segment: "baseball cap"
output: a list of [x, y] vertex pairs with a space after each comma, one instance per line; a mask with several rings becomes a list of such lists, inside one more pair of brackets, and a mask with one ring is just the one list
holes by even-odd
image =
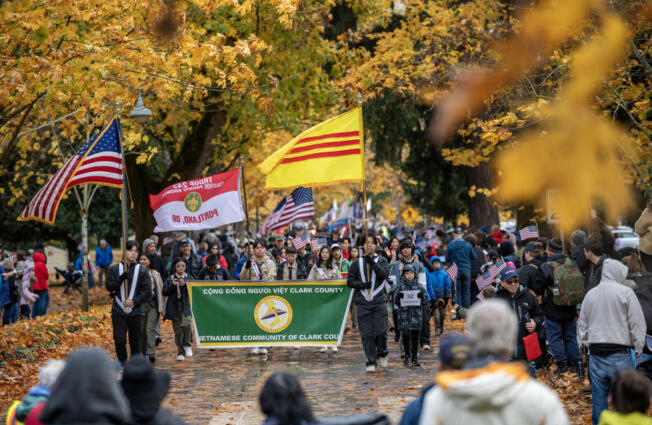
[[[470, 356], [470, 350], [471, 348], [469, 339], [464, 335], [460, 333], [451, 333], [440, 337], [438, 358], [443, 364], [450, 365], [453, 363], [456, 356], [461, 353], [465, 354], [464, 361]], [[454, 365], [461, 368], [462, 365]]]
[[516, 270], [512, 267], [506, 267], [501, 271], [500, 275], [500, 279], [503, 281], [507, 281], [514, 277], [518, 278], [518, 274]]
[[301, 224], [295, 224], [294, 227], [295, 230], [305, 230], [305, 227]]
[[274, 240], [276, 241], [280, 240], [284, 240], [286, 238], [282, 235], [276, 234], [278, 235], [274, 235]]
[[455, 234], [462, 234], [463, 232], [461, 228], [462, 227], [456, 227], [453, 232]]
[[537, 245], [533, 242], [529, 242], [525, 245], [524, 250], [530, 252], [535, 252], [537, 249]]
[[336, 249], [340, 249], [341, 251], [341, 247], [340, 244], [334, 243], [336, 244], [332, 244], [331, 246], [331, 250]]

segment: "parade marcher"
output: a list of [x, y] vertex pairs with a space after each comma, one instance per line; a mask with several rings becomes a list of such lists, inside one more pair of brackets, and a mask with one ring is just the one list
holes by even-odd
[[513, 354], [513, 359], [527, 362], [523, 338], [532, 333], [542, 328], [543, 322], [543, 313], [539, 304], [535, 296], [526, 288], [519, 284], [519, 276], [516, 270], [510, 267], [505, 267], [500, 274], [501, 285], [496, 294], [496, 299], [502, 299], [507, 302], [516, 316], [518, 323], [516, 345], [516, 350]]
[[630, 351], [632, 347], [637, 357], [641, 355], [645, 344], [646, 330], [645, 318], [640, 304], [633, 290], [623, 284], [627, 276], [627, 267], [615, 260], [605, 258], [602, 269], [602, 279], [598, 285], [587, 293], [582, 303], [578, 326], [579, 340], [590, 348], [589, 371], [592, 394], [592, 425], [598, 424], [601, 412], [607, 408], [607, 397], [612, 378], [616, 372], [635, 368]]
[[206, 262], [206, 257], [207, 259], [208, 255], [215, 254], [219, 260], [218, 264], [223, 268], [228, 270], [229, 268], [228, 264], [224, 256], [220, 254], [221, 247], [218, 241], [214, 241], [209, 244], [209, 246], [208, 251], [206, 255], [203, 259], [204, 263]]
[[[193, 251], [191, 243], [189, 239], [182, 239], [179, 244], [180, 255], [186, 263], [186, 272], [190, 278], [196, 278], [196, 277], [202, 269], [204, 265], [201, 257]], [[171, 274], [175, 273], [174, 272], [174, 267], [172, 267]]]
[[342, 277], [346, 277], [348, 275], [348, 271], [350, 266], [350, 262], [346, 259], [341, 256], [343, 251], [341, 246], [337, 244], [333, 244], [331, 247], [331, 252], [335, 266], [341, 271]]
[[46, 402], [51, 395], [51, 391], [65, 365], [65, 361], [50, 359], [40, 369], [38, 376], [38, 385], [32, 387], [22, 401], [17, 401], [13, 403], [8, 412], [6, 424], [12, 424], [14, 418], [19, 423], [24, 423], [31, 411], [40, 403]]
[[34, 265], [33, 271], [33, 275], [35, 279], [33, 286], [34, 292], [39, 298], [33, 303], [32, 318], [44, 315], [47, 313], [50, 298], [49, 293], [48, 281], [49, 275], [46, 264], [46, 257], [41, 251], [36, 251], [32, 257]]
[[306, 249], [306, 246], [303, 246], [297, 249], [297, 260], [303, 267], [307, 271], [311, 270], [313, 263], [313, 256], [310, 251]]
[[228, 281], [233, 280], [227, 268], [223, 267], [220, 263], [218, 259], [219, 254], [211, 253], [213, 251], [209, 251], [209, 255], [205, 259], [206, 265], [199, 273], [196, 277], [197, 280], [222, 281]]
[[236, 280], [240, 280], [240, 275], [244, 266], [245, 262], [247, 261], [249, 257], [253, 256], [253, 247], [251, 242], [247, 241], [243, 247], [243, 252], [241, 256], [236, 263], [233, 275]]
[[128, 357], [126, 346], [128, 333], [131, 356], [141, 354], [142, 342], [142, 336], [141, 332], [145, 306], [152, 296], [150, 276], [147, 270], [136, 261], [138, 256], [138, 246], [135, 241], [127, 241], [123, 261], [110, 267], [107, 275], [106, 288], [113, 300], [111, 315], [116, 355], [123, 366]]
[[605, 410], [601, 413], [600, 418], [599, 425], [652, 425], [652, 418], [647, 415], [650, 406], [652, 394], [652, 385], [649, 379], [637, 371], [622, 371], [615, 374], [611, 384], [609, 397], [608, 398], [609, 410]]
[[574, 372], [578, 371], [580, 356], [577, 341], [577, 324], [576, 320], [577, 310], [576, 305], [569, 305], [557, 304], [555, 292], [559, 292], [559, 278], [566, 278], [575, 275], [582, 279], [583, 287], [583, 279], [576, 264], [572, 260], [568, 261], [563, 252], [563, 247], [560, 240], [556, 238], [548, 240], [547, 249], [549, 253], [548, 261], [540, 265], [540, 273], [532, 288], [536, 295], [542, 296], [542, 307], [547, 338], [552, 353], [557, 366], [558, 373], [564, 373], [570, 370]]
[[364, 238], [365, 255], [355, 260], [351, 265], [347, 282], [348, 286], [355, 290], [354, 301], [356, 305], [358, 322], [363, 348], [367, 359], [366, 372], [375, 372], [376, 366], [387, 367], [388, 363], [387, 356], [387, 291], [390, 287], [386, 282], [389, 272], [389, 266], [386, 260], [376, 254], [376, 243], [373, 235], [369, 235]]
[[392, 265], [398, 259], [400, 250], [399, 248], [400, 244], [401, 241], [399, 240], [398, 236], [392, 236], [387, 247], [385, 250], [390, 259], [390, 265]]
[[458, 272], [456, 282], [456, 289], [455, 294], [456, 302], [460, 307], [469, 308], [470, 304], [470, 284], [471, 260], [476, 259], [476, 253], [472, 246], [462, 238], [462, 230], [458, 226], [453, 233], [454, 240], [448, 244], [445, 256], [446, 261], [451, 264], [457, 264]]
[[466, 328], [471, 345], [472, 359], [467, 362], [464, 370], [455, 370], [440, 372], [435, 378], [435, 386], [425, 395], [419, 425], [456, 424], [547, 425], [567, 425], [569, 421], [565, 411], [557, 395], [542, 383], [532, 379], [522, 364], [509, 362], [516, 344], [517, 330], [517, 319], [505, 301], [492, 299], [473, 304], [467, 316]]
[[448, 302], [451, 296], [451, 290], [452, 284], [449, 275], [441, 269], [441, 258], [437, 256], [431, 257], [431, 262], [434, 268], [433, 272], [428, 273], [427, 278], [427, 292], [430, 303], [430, 316], [434, 316], [435, 330], [435, 335], [440, 336], [443, 332], [444, 324]]
[[153, 295], [144, 307], [144, 318], [142, 326], [142, 353], [148, 357], [152, 364], [155, 360], [155, 351], [157, 336], [156, 328], [161, 315], [165, 314], [165, 301], [163, 295], [163, 280], [157, 270], [153, 269], [153, 259], [157, 258], [156, 254], [151, 254], [140, 254], [138, 263], [148, 271], [150, 278], [151, 290]]
[[143, 245], [143, 252], [147, 254], [151, 255], [150, 260], [152, 263], [151, 268], [155, 270], [159, 273], [162, 280], [165, 280], [167, 276], [167, 272], [162, 258], [157, 252], [157, 245], [152, 236], [149, 238], [144, 240]]
[[[420, 366], [418, 359], [419, 340], [423, 321], [423, 308], [427, 303], [427, 296], [426, 291], [422, 285], [417, 281], [417, 267], [415, 263], [407, 263], [403, 268], [400, 282], [394, 294], [394, 310], [397, 311], [397, 323], [401, 336], [405, 354], [404, 361], [404, 365], [407, 366], [411, 363], [414, 366]], [[408, 304], [407, 300], [416, 298], [416, 304]], [[411, 293], [415, 297], [409, 297]]]
[[275, 280], [276, 276], [276, 265], [273, 260], [266, 255], [266, 247], [264, 242], [262, 239], [258, 239], [253, 242], [253, 257], [248, 257], [245, 261], [243, 268], [240, 274], [240, 280], [264, 280], [266, 281]]
[[167, 320], [172, 320], [175, 337], [175, 343], [177, 347], [177, 361], [184, 361], [186, 357], [192, 357], [193, 353], [191, 347], [191, 310], [187, 282], [189, 277], [186, 271], [186, 261], [181, 257], [177, 257], [172, 263], [173, 273], [168, 277], [163, 288], [163, 295], [167, 296], [167, 299], [164, 318]]
[[316, 261], [308, 275], [308, 280], [318, 280], [337, 279], [341, 278], [341, 273], [339, 267], [336, 266], [333, 261], [330, 250], [327, 246], [322, 246], [319, 250]]
[[342, 258], [343, 258], [350, 262], [350, 257], [351, 241], [349, 237], [346, 237], [342, 238], [340, 243], [342, 251]]
[[287, 261], [284, 262], [278, 265], [277, 270], [277, 280], [303, 280], [307, 278], [307, 273], [302, 264], [297, 261], [297, 249], [293, 246], [289, 246], [285, 248], [286, 252]]
[[95, 253], [95, 266], [98, 272], [98, 287], [102, 288], [104, 281], [105, 281], [109, 266], [113, 263], [114, 256], [113, 255], [112, 249], [104, 239], [102, 239], [99, 244], [96, 248]]

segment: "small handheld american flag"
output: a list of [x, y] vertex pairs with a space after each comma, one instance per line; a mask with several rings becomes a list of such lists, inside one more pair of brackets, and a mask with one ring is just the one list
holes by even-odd
[[530, 239], [535, 239], [539, 238], [539, 235], [538, 230], [536, 225], [532, 226], [528, 226], [520, 230], [519, 233], [521, 240], [524, 241]]
[[312, 251], [316, 251], [320, 249], [322, 247], [327, 245], [327, 243], [326, 238], [315, 238], [314, 240], [313, 238], [311, 242], [312, 246]]
[[456, 263], [453, 263], [446, 271], [446, 272], [449, 276], [453, 284], [454, 282], [455, 284], [457, 276], [458, 272], [458, 268]]
[[498, 262], [491, 266], [488, 272], [491, 276], [493, 280], [495, 277], [499, 275], [503, 268], [507, 267], [506, 266], [505, 262], [502, 260], [498, 261]]
[[298, 250], [305, 247], [306, 245], [310, 243], [310, 239], [309, 239], [308, 235], [304, 235], [301, 237], [297, 237], [292, 239], [292, 243], [294, 247]]
[[492, 276], [490, 272], [487, 272], [477, 277], [476, 282], [477, 287], [480, 292], [486, 287], [495, 282], [495, 276]]

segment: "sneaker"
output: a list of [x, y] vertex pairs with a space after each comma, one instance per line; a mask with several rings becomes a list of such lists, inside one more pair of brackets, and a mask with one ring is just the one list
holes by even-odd
[[440, 329], [436, 329], [435, 334], [435, 336], [441, 336], [442, 332], [442, 330]]
[[190, 346], [185, 346], [184, 349], [185, 353], [185, 357], [192, 357], [193, 355], [193, 354], [192, 350]]
[[160, 337], [157, 336], [155, 342], [155, 346], [158, 346], [161, 342], [162, 341]]
[[260, 348], [259, 351], [260, 354], [267, 355], [268, 353], [268, 349], [266, 348]]
[[426, 351], [430, 351], [431, 347], [427, 344], [426, 344], [422, 346], [423, 350]]
[[258, 347], [254, 347], [251, 351], [251, 354], [259, 354], [260, 351]]
[[332, 352], [336, 353], [337, 351], [338, 353], [338, 348], [335, 346], [332, 347]]
[[414, 359], [413, 361], [412, 359], [412, 366], [417, 367], [421, 367], [420, 362], [419, 364], [418, 360]]
[[177, 357], [177, 361], [183, 361], [185, 360], [185, 356], [180, 354]]
[[379, 357], [378, 360], [378, 365], [383, 368], [387, 368], [388, 366], [388, 360], [386, 356], [384, 357]]
[[366, 367], [366, 373], [372, 373], [376, 371], [376, 369], [375, 365], [369, 365], [367, 366]]
[[324, 353], [327, 352], [327, 347], [323, 346], [325, 347], [321, 347], [320, 350], [320, 352]]
[[409, 366], [409, 358], [407, 357], [406, 356], [403, 360], [403, 365], [407, 367]]

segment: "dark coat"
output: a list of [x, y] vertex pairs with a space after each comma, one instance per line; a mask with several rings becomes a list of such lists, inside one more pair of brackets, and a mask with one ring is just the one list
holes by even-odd
[[[413, 330], [421, 330], [423, 318], [423, 310], [422, 306], [426, 304], [427, 300], [427, 295], [425, 289], [416, 280], [408, 281], [403, 277], [395, 292], [394, 301], [394, 309], [397, 313], [397, 325], [400, 331]], [[420, 291], [419, 296], [421, 300], [421, 306], [401, 306], [401, 291], [418, 290]]]
[[162, 279], [165, 280], [167, 276], [167, 271], [165, 267], [165, 265], [162, 259], [159, 255], [153, 255], [154, 258], [152, 263], [151, 268], [157, 271], [158, 271], [161, 276]]
[[519, 279], [520, 284], [526, 288], [531, 289], [535, 286], [535, 282], [540, 272], [540, 267], [543, 262], [540, 258], [535, 258], [530, 261], [525, 263], [518, 271]]
[[[119, 295], [120, 288], [122, 284], [120, 280], [119, 267], [120, 262], [109, 267], [106, 280], [106, 287], [113, 301], [112, 314], [118, 314], [128, 316], [144, 315], [144, 307], [149, 301], [153, 295], [151, 279], [146, 267], [139, 267], [139, 271], [136, 282], [136, 287], [133, 298], [134, 306], [130, 314], [125, 313], [115, 300], [115, 296]], [[133, 263], [129, 266], [128, 275], [128, 279], [127, 294], [129, 294], [131, 287], [134, 273], [137, 263]]]
[[473, 249], [476, 254], [476, 258], [471, 260], [470, 264], [471, 276], [472, 279], [475, 278], [481, 274], [481, 268], [485, 262], [485, 256], [484, 252], [481, 247], [474, 246]]
[[559, 306], [554, 304], [552, 291], [550, 289], [554, 284], [554, 265], [550, 263], [560, 264], [565, 261], [565, 257], [563, 253], [551, 255], [546, 263], [541, 264], [540, 269], [541, 273], [537, 277], [531, 289], [538, 295], [542, 295], [542, 308], [544, 315], [547, 319], [559, 322], [564, 322], [572, 320], [576, 318], [577, 312], [576, 306]]
[[463, 239], [454, 239], [447, 247], [445, 258], [448, 263], [456, 263], [459, 271], [470, 275], [471, 269], [471, 261], [477, 258], [477, 256], [475, 251], [471, 244]]
[[647, 333], [648, 335], [652, 335], [652, 272], [643, 272], [641, 273], [635, 273], [632, 277], [638, 287], [635, 291], [635, 293], [643, 311], [646, 323]]
[[367, 274], [367, 268], [363, 263], [363, 269], [366, 279], [366, 283], [363, 282], [360, 274], [359, 265], [359, 261], [365, 261], [363, 257], [357, 259], [350, 265], [347, 283], [349, 287], [355, 290], [354, 301], [356, 305], [373, 304], [383, 304], [387, 302], [387, 295], [386, 291], [382, 290], [373, 298], [371, 302], [367, 302], [361, 291], [367, 289], [371, 288], [371, 281], [372, 268], [376, 275], [376, 281], [374, 284], [374, 289], [382, 285], [389, 275], [389, 265], [386, 259], [380, 256], [375, 256], [374, 261], [370, 265], [369, 271]]
[[[187, 284], [179, 287], [181, 296], [181, 300], [179, 300], [177, 292], [177, 286], [173, 283], [173, 279], [176, 278], [176, 274], [172, 274], [167, 278], [163, 287], [163, 295], [167, 296], [167, 298], [164, 320], [172, 320], [176, 319], [178, 301], [182, 302], [184, 315], [191, 316], [191, 309]], [[185, 280], [187, 281], [189, 277], [186, 274]]]
[[[307, 279], [308, 274], [305, 268], [302, 263], [300, 263], [297, 258], [293, 267], [292, 278], [290, 279], [288, 274], [288, 279], [291, 280], [303, 280]], [[281, 263], [277, 267], [277, 280], [284, 280], [284, 271], [288, 269], [289, 264], [286, 261]]]
[[589, 272], [588, 285], [586, 288], [587, 291], [595, 287], [599, 284], [602, 279], [602, 269], [604, 261], [608, 257], [603, 254], [596, 265], [589, 261]]
[[211, 281], [228, 281], [233, 280], [228, 270], [220, 266], [218, 266], [217, 270], [213, 273], [210, 272], [206, 266], [198, 273], [198, 275], [194, 277], [198, 280]]
[[585, 281], [585, 287], [588, 287], [590, 275], [590, 269], [591, 263], [586, 258], [584, 251], [584, 245], [582, 244], [571, 248], [571, 249], [569, 258], [575, 262], [583, 276]]
[[519, 325], [518, 324], [517, 344], [514, 358], [519, 359], [526, 359], [523, 338], [530, 334], [525, 327], [525, 323], [532, 319], [536, 324], [535, 333], [542, 329], [543, 319], [543, 312], [536, 298], [527, 288], [520, 286], [518, 291], [514, 297], [504, 288], [501, 286], [498, 291], [496, 297], [505, 300], [510, 306], [515, 313], [517, 317]]
[[[191, 252], [190, 256], [187, 259], [183, 257], [184, 261], [186, 264], [186, 273], [192, 278], [196, 278], [204, 267], [204, 264], [201, 257], [197, 254], [195, 252]], [[172, 270], [170, 274], [174, 274], [174, 270]]]

